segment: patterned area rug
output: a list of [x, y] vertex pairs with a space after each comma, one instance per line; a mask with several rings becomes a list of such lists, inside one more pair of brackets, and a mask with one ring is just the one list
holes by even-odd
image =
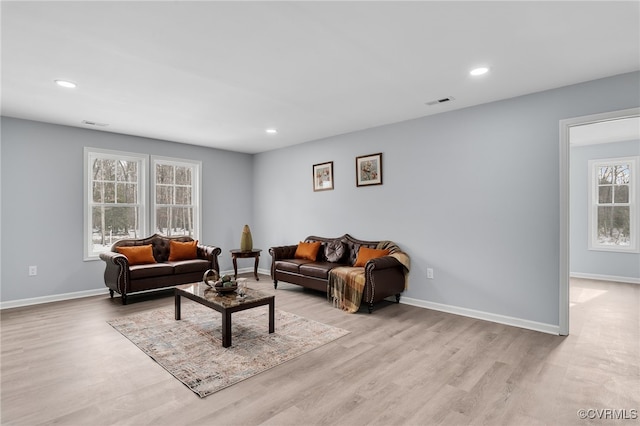
[[268, 306], [263, 306], [232, 314], [232, 347], [222, 348], [221, 331], [221, 314], [197, 303], [189, 303], [183, 299], [181, 321], [174, 320], [174, 308], [165, 308], [107, 321], [113, 327], [199, 396], [204, 397], [303, 354], [348, 334], [346, 330], [327, 325], [279, 310], [275, 311], [275, 333], [268, 334]]

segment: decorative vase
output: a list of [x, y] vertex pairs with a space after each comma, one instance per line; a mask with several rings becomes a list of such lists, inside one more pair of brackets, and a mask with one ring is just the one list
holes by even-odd
[[253, 247], [251, 231], [248, 225], [244, 225], [244, 226], [241, 237], [240, 248], [241, 251], [251, 251]]

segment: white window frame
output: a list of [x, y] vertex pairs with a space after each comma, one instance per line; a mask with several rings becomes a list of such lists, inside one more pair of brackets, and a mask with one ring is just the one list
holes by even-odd
[[193, 234], [192, 238], [195, 240], [200, 240], [202, 209], [201, 202], [202, 198], [201, 194], [202, 170], [202, 162], [200, 161], [156, 156], [151, 156], [151, 161], [150, 196], [151, 200], [149, 213], [151, 228], [154, 233], [159, 233], [158, 228], [156, 213], [157, 202], [156, 197], [156, 164], [166, 164], [174, 166], [189, 167], [192, 171], [192, 192], [193, 220]]
[[[640, 227], [638, 211], [638, 204], [639, 172], [638, 165], [640, 157], [638, 156], [590, 160], [588, 161], [589, 189], [589, 213], [588, 217], [589, 231], [589, 250], [615, 252], [636, 253], [640, 252]], [[604, 166], [608, 166], [620, 165], [624, 164], [630, 164], [629, 203], [615, 203], [611, 206], [624, 206], [628, 205], [630, 209], [630, 244], [627, 246], [605, 245], [598, 242], [598, 220], [597, 215], [599, 203], [598, 188], [599, 186], [597, 168]]]
[[[137, 196], [138, 200], [138, 220], [140, 232], [146, 235], [148, 233], [147, 220], [147, 209], [148, 201], [147, 197], [148, 155], [144, 155], [135, 153], [121, 151], [84, 147], [84, 154], [84, 244], [84, 251], [83, 249], [84, 260], [98, 260], [100, 252], [94, 250], [92, 238], [92, 208], [94, 205], [93, 199], [92, 174], [92, 165], [94, 159], [109, 159], [133, 161], [138, 162], [138, 192]], [[109, 250], [105, 248], [103, 251]]]

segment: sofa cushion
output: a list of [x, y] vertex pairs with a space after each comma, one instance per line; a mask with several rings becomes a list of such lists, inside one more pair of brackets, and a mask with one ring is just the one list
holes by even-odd
[[183, 242], [171, 240], [170, 245], [169, 256], [168, 261], [174, 261], [189, 260], [196, 259], [197, 255], [197, 240], [193, 241]]
[[356, 267], [364, 267], [368, 260], [385, 256], [389, 254], [389, 250], [387, 249], [382, 250], [378, 249], [373, 249], [365, 247], [360, 247], [358, 253], [357, 258], [353, 266]]
[[133, 280], [167, 275], [171, 275], [175, 272], [173, 266], [165, 263], [157, 263], [153, 264], [139, 265], [130, 266], [129, 270], [130, 272], [130, 278]]
[[294, 255], [294, 258], [299, 259], [306, 259], [312, 261], [316, 261], [318, 252], [322, 242], [317, 242], [299, 242]]
[[130, 266], [135, 265], [152, 264], [156, 263], [153, 253], [152, 245], [148, 243], [148, 245], [116, 247], [117, 252], [127, 257], [128, 262]]
[[329, 262], [313, 262], [300, 265], [299, 271], [302, 275], [318, 278], [324, 279], [328, 279], [328, 275], [330, 270], [340, 265], [335, 263]]
[[191, 259], [193, 260], [171, 261], [166, 264], [172, 265], [174, 269], [174, 274], [179, 274], [195, 272], [203, 272], [209, 269], [211, 264], [209, 261], [202, 259]]
[[284, 260], [279, 260], [275, 262], [275, 267], [277, 270], [291, 272], [296, 273], [300, 273], [299, 269], [300, 265], [308, 264], [313, 262], [306, 259], [282, 259]]
[[332, 262], [337, 263], [341, 261], [344, 256], [346, 252], [346, 244], [341, 241], [342, 240], [337, 239], [327, 243], [324, 248], [325, 257], [328, 262]]

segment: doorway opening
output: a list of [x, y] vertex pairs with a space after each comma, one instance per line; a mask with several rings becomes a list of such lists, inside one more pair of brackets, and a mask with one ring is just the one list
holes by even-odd
[[[607, 128], [608, 135], [611, 136], [611, 130], [606, 124], [613, 123], [617, 120], [624, 120], [640, 116], [640, 108], [629, 109], [567, 119], [560, 121], [560, 237], [559, 246], [560, 250], [559, 305], [559, 335], [569, 335], [570, 307], [570, 195], [570, 149], [572, 137], [578, 137], [576, 131], [580, 126], [595, 125], [584, 133], [588, 137], [598, 138], [597, 131]], [[623, 138], [617, 140], [624, 140], [625, 137], [631, 140], [633, 136], [616, 136]]]

